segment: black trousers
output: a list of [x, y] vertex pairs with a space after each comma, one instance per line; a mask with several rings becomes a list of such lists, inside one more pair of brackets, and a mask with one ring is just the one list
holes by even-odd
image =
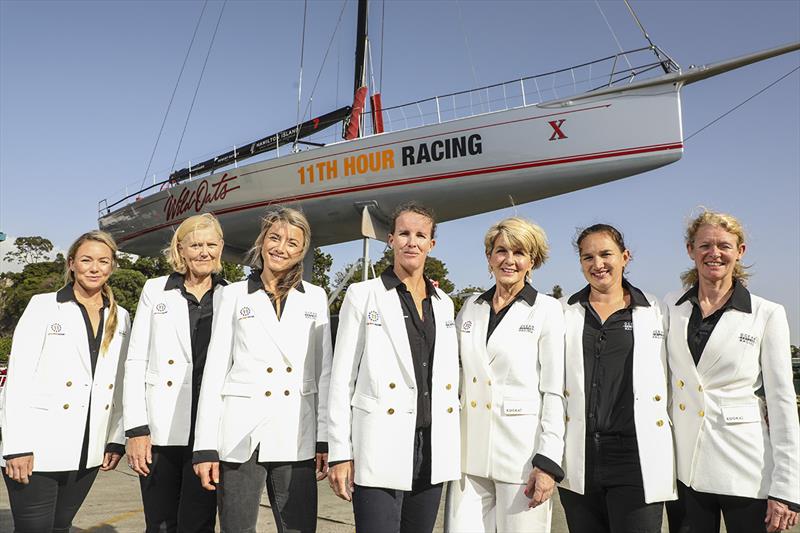
[[295, 462], [257, 462], [258, 448], [246, 463], [220, 462], [220, 483], [217, 487], [220, 517], [221, 533], [255, 533], [261, 495], [266, 484], [269, 499], [278, 533], [312, 533], [316, 532], [317, 509], [318, 505], [317, 496], [316, 468], [314, 459]]
[[559, 487], [559, 493], [570, 533], [660, 533], [663, 516], [663, 502], [645, 504], [642, 477], [637, 444], [635, 437], [608, 436], [590, 433], [587, 437], [586, 449], [585, 491], [583, 495]]
[[216, 519], [216, 493], [203, 489], [198, 478], [193, 471], [192, 460], [192, 450], [190, 446], [152, 446], [152, 462], [149, 476], [139, 476], [147, 533], [165, 532], [170, 533], [214, 533]]
[[766, 531], [765, 519], [767, 507], [767, 500], [699, 492], [677, 481], [679, 499], [666, 504], [670, 533], [720, 533], [720, 516], [723, 515], [728, 533], [757, 533]]
[[95, 480], [100, 467], [82, 470], [59, 472], [33, 472], [27, 485], [16, 482], [3, 473], [8, 492], [13, 519], [15, 533], [69, 533], [72, 522]]
[[383, 488], [356, 485], [353, 494], [353, 503], [356, 531], [360, 533], [431, 533], [434, 527], [443, 489], [443, 483], [431, 485], [431, 463], [430, 428], [418, 429], [415, 438], [414, 460], [411, 491], [405, 491]]

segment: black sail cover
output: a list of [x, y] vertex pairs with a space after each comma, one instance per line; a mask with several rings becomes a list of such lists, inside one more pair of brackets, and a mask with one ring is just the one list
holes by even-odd
[[210, 159], [176, 171], [170, 174], [169, 181], [175, 183], [182, 181], [191, 175], [202, 174], [213, 171], [217, 168], [266, 152], [273, 150], [279, 145], [293, 144], [297, 139], [301, 139], [323, 130], [350, 116], [351, 106], [346, 106], [337, 110], [268, 136]]

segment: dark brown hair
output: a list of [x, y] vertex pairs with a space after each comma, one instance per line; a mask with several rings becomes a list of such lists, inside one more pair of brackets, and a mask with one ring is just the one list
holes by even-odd
[[579, 231], [573, 245], [578, 253], [580, 253], [580, 246], [583, 240], [590, 235], [596, 233], [606, 233], [615, 243], [621, 252], [627, 250], [622, 233], [614, 227], [608, 224], [598, 223], [599, 224], [594, 224]]
[[431, 239], [435, 238], [436, 225], [437, 227], [436, 220], [433, 210], [414, 201], [410, 201], [399, 205], [393, 212], [391, 216], [390, 227], [390, 233], [393, 234], [396, 226], [396, 222], [400, 215], [407, 212], [415, 213], [423, 216], [429, 219], [432, 223], [431, 234]]

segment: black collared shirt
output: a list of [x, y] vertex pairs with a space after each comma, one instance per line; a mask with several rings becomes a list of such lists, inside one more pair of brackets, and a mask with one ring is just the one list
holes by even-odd
[[[248, 277], [247, 282], [248, 290], [248, 294], [256, 293], [258, 290], [262, 290], [267, 294], [279, 320], [285, 307], [285, 305], [288, 293], [283, 295], [280, 299], [276, 299], [274, 295], [271, 292], [267, 291], [261, 278], [262, 271], [253, 269]], [[301, 281], [300, 280], [293, 288], [302, 293], [306, 292]]]
[[490, 313], [486, 339], [487, 343], [494, 331], [506, 315], [516, 301], [522, 300], [532, 307], [536, 300], [538, 293], [530, 284], [525, 283], [523, 287], [513, 300], [496, 313], [492, 305], [492, 300], [496, 290], [496, 285], [479, 296], [477, 301], [483, 301], [489, 304]]
[[175, 272], [169, 276], [164, 288], [165, 291], [178, 289], [186, 301], [188, 308], [190, 337], [191, 341], [193, 369], [192, 374], [192, 399], [189, 443], [193, 442], [195, 423], [200, 389], [210, 341], [213, 317], [213, 294], [217, 285], [227, 285], [227, 281], [218, 274], [212, 274], [211, 281], [211, 287], [199, 300], [185, 288], [185, 275]]
[[431, 426], [432, 417], [431, 410], [432, 369], [435, 345], [436, 325], [431, 301], [431, 297], [439, 298], [433, 283], [425, 277], [426, 291], [426, 296], [422, 303], [422, 317], [420, 317], [412, 296], [405, 284], [397, 277], [392, 265], [381, 274], [381, 279], [386, 290], [396, 289], [402, 307], [405, 320], [405, 326], [411, 351], [417, 388], [417, 407], [416, 428], [426, 428]]
[[723, 314], [730, 309], [735, 309], [745, 313], [751, 313], [752, 309], [750, 293], [739, 281], [734, 279], [733, 284], [733, 291], [729, 299], [715, 312], [704, 318], [702, 312], [699, 301], [699, 288], [696, 284], [690, 289], [677, 301], [675, 305], [680, 305], [687, 301], [691, 303], [693, 308], [687, 329], [687, 343], [695, 364], [699, 363], [701, 356], [710, 337]]
[[641, 291], [623, 279], [623, 288], [630, 294], [630, 305], [613, 313], [603, 322], [589, 302], [590, 285], [568, 298], [568, 304], [580, 303], [585, 309], [583, 334], [584, 376], [586, 395], [587, 438], [595, 434], [635, 437], [633, 378], [633, 308], [637, 306], [650, 307], [649, 303]]

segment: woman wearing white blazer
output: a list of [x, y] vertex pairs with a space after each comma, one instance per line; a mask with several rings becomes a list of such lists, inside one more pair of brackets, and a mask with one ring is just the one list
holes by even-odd
[[532, 271], [545, 263], [548, 251], [546, 236], [541, 228], [523, 219], [512, 217], [493, 225], [486, 234], [484, 244], [490, 271], [497, 283], [490, 290], [465, 302], [456, 321], [459, 339], [462, 372], [461, 389], [461, 480], [449, 483], [445, 529], [449, 533], [493, 532], [516, 533], [549, 533], [552, 510], [551, 496], [556, 482], [564, 478], [561, 466], [564, 432], [564, 318], [560, 303], [552, 297], [537, 292], [529, 283]]
[[796, 525], [800, 506], [800, 432], [792, 378], [788, 322], [782, 306], [751, 294], [745, 287], [748, 275], [741, 263], [746, 246], [741, 224], [731, 215], [705, 210], [689, 224], [686, 234], [686, 247], [695, 267], [681, 276], [687, 291], [667, 295], [665, 302], [669, 311], [668, 347], [672, 394], [671, 403], [677, 453], [679, 501], [667, 505], [671, 533], [719, 532], [721, 511], [729, 533], [749, 533], [787, 529]]
[[74, 517], [92, 486], [98, 471], [114, 469], [124, 453], [121, 400], [123, 364], [130, 326], [128, 313], [116, 304], [108, 279], [116, 265], [116, 245], [109, 234], [94, 230], [79, 237], [68, 250], [64, 287], [57, 292], [37, 295], [32, 298], [15, 329], [7, 381], [4, 388], [5, 404], [1, 421], [4, 476], [17, 533], [68, 532]]
[[330, 484], [338, 496], [353, 503], [356, 529], [361, 533], [428, 533], [433, 529], [439, 505], [443, 482], [460, 478], [459, 440], [458, 367], [457, 345], [452, 300], [423, 275], [427, 255], [435, 244], [435, 221], [431, 211], [417, 204], [411, 203], [399, 206], [393, 214], [388, 242], [393, 251], [394, 264], [378, 278], [350, 285], [340, 312], [329, 399]]
[[664, 502], [676, 498], [672, 433], [667, 408], [667, 373], [664, 318], [657, 300], [630, 284], [623, 276], [630, 254], [619, 231], [608, 224], [595, 224], [582, 231], [576, 240], [582, 271], [589, 285], [564, 301], [566, 333], [566, 385], [564, 393], [567, 405], [564, 467], [566, 476], [559, 491], [570, 531], [574, 533], [660, 533]]
[[213, 532], [216, 520], [216, 498], [214, 493], [204, 490], [193, 470], [192, 448], [198, 399], [211, 333], [213, 313], [226, 281], [221, 277], [221, 255], [224, 244], [221, 226], [212, 214], [202, 214], [186, 218], [175, 231], [165, 254], [174, 271], [171, 275], [148, 280], [143, 288], [137, 308], [125, 368], [124, 391], [124, 423], [129, 464], [139, 475], [147, 532]]
[[310, 229], [306, 218], [297, 210], [281, 208], [267, 212], [251, 253], [252, 274], [247, 279], [225, 287], [214, 320], [213, 333], [203, 378], [194, 445], [195, 471], [206, 489], [217, 490], [221, 530], [230, 533], [255, 531], [261, 493], [266, 485], [279, 532], [311, 533], [316, 529], [317, 497], [316, 481], [327, 475], [327, 455], [326, 404], [331, 361], [330, 329], [326, 294], [320, 287], [302, 281], [302, 260], [310, 246]]

